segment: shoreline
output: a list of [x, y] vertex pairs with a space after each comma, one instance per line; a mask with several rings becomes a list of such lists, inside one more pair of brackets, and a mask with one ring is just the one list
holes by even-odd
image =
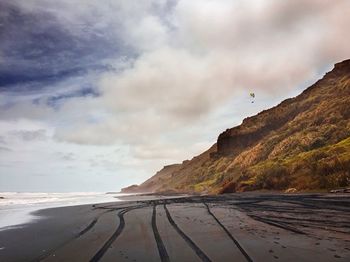
[[44, 209], [34, 213], [44, 218], [17, 228], [0, 231], [0, 261], [146, 261], [165, 261], [166, 257], [171, 261], [199, 261], [205, 257], [212, 261], [227, 261], [234, 256], [237, 261], [265, 261], [348, 261], [350, 257], [350, 197], [330, 194], [232, 194], [217, 196], [172, 196], [160, 197], [159, 195], [147, 200], [136, 195], [124, 201]]
[[30, 223], [31, 221], [35, 221], [42, 218], [39, 216], [35, 215], [35, 212], [40, 210], [59, 207], [65, 207], [83, 205], [88, 204], [114, 202], [122, 201], [119, 197], [130, 195], [131, 194], [119, 193], [108, 194], [106, 193], [84, 192], [62, 193], [27, 193], [7, 192], [3, 192], [2, 195], [6, 194], [11, 197], [0, 199], [0, 232], [10, 227], [19, 227], [23, 224]]

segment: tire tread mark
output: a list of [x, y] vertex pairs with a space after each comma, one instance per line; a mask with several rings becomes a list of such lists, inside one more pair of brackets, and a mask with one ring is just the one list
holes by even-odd
[[94, 227], [98, 220], [98, 218], [95, 218], [88, 226], [77, 234], [76, 238], [77, 238], [83, 235], [93, 228]]
[[274, 220], [260, 217], [258, 217], [254, 215], [247, 215], [253, 219], [266, 224], [280, 228], [294, 233], [299, 234], [306, 235], [306, 233], [302, 231], [289, 226], [282, 222], [278, 222]]
[[45, 253], [31, 261], [34, 262], [42, 261], [58, 250], [68, 244], [72, 241], [80, 237], [92, 229], [98, 221], [101, 216], [109, 212], [110, 211], [106, 211], [100, 214], [96, 217], [81, 231], [76, 235], [71, 238], [62, 244], [46, 253]]
[[203, 203], [206, 207], [208, 212], [214, 219], [225, 232], [228, 236], [234, 243], [244, 256], [245, 257], [247, 261], [252, 262], [254, 262], [253, 261], [248, 254], [243, 248], [237, 240], [227, 229], [217, 218], [211, 211], [207, 203], [203, 202]]
[[108, 249], [112, 244], [118, 237], [122, 232], [125, 226], [124, 214], [134, 209], [142, 208], [143, 206], [142, 207], [138, 206], [139, 207], [135, 207], [127, 208], [122, 210], [118, 213], [119, 221], [119, 225], [117, 229], [112, 235], [97, 252], [90, 260], [90, 262], [96, 262], [100, 260], [107, 251]]
[[194, 251], [200, 259], [204, 262], [211, 262], [211, 261], [207, 255], [188, 237], [177, 225], [172, 218], [169, 211], [166, 206], [166, 204], [164, 204], [164, 209], [166, 213], [168, 219], [170, 223], [177, 232]]
[[159, 254], [160, 258], [162, 262], [168, 262], [170, 261], [169, 256], [162, 240], [158, 230], [157, 228], [156, 219], [156, 205], [153, 205], [152, 222], [152, 227], [154, 235], [156, 241]]

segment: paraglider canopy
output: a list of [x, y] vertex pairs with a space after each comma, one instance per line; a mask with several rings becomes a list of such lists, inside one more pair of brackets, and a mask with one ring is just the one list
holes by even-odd
[[253, 101], [252, 99], [251, 103], [254, 103], [255, 93], [251, 92], [250, 93], [250, 97], [252, 97]]

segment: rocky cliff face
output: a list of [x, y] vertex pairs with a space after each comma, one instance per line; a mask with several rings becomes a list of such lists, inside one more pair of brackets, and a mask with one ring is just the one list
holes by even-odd
[[217, 143], [207, 151], [187, 162], [177, 165], [170, 169], [165, 168], [141, 185], [141, 188], [157, 191], [168, 190], [210, 192], [215, 193], [265, 189], [270, 190], [283, 190], [294, 187], [298, 190], [314, 190], [327, 189], [346, 186], [350, 185], [350, 59], [335, 65], [334, 69], [298, 96], [284, 101], [275, 107], [265, 110], [254, 116], [244, 119], [241, 125], [227, 130], [219, 135]]

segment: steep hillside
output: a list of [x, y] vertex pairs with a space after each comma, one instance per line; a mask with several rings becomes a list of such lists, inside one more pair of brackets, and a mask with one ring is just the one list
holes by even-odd
[[174, 164], [172, 165], [164, 166], [162, 170], [158, 171], [154, 176], [144, 182], [141, 187], [130, 189], [132, 190], [125, 190], [128, 191], [139, 192], [143, 192], [147, 191], [152, 192], [162, 191], [165, 188], [170, 188], [171, 190], [171, 186], [166, 186], [168, 181], [171, 181], [172, 179], [173, 174], [181, 167], [181, 164]]
[[265, 189], [270, 190], [283, 190], [294, 187], [298, 190], [318, 190], [349, 186], [350, 182], [350, 59], [335, 65], [334, 69], [317, 82], [295, 98], [287, 99], [275, 107], [261, 112], [255, 116], [244, 119], [241, 125], [227, 130], [218, 136], [217, 143], [204, 153], [180, 164], [165, 168], [137, 188], [140, 191], [163, 191], [168, 190], [205, 192], [218, 193]]

